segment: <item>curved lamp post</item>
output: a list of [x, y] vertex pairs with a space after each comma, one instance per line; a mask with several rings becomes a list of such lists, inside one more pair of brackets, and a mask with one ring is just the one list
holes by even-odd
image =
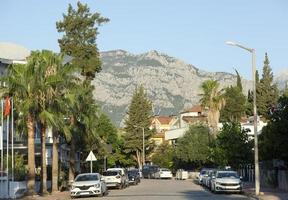
[[257, 123], [257, 116], [256, 97], [256, 82], [255, 78], [256, 72], [256, 60], [255, 49], [246, 47], [240, 44], [235, 42], [227, 41], [226, 43], [227, 45], [236, 46], [245, 50], [249, 51], [252, 55], [252, 71], [253, 91], [253, 104], [254, 128], [254, 152], [255, 172], [255, 194], [258, 195], [259, 195], [260, 191], [260, 183], [259, 168], [258, 149], [258, 142]]

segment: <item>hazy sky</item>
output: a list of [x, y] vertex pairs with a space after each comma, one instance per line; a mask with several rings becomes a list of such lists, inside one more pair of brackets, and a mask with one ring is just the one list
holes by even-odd
[[[288, 0], [176, 0], [86, 0], [81, 2], [88, 4], [92, 11], [97, 11], [112, 21], [100, 27], [100, 34], [97, 41], [100, 51], [104, 51], [116, 49], [122, 49], [137, 54], [152, 50], [156, 50], [181, 59], [201, 69], [209, 71], [222, 71], [234, 73], [233, 68], [237, 69], [244, 78], [251, 79], [251, 56], [249, 52], [236, 47], [226, 45], [225, 41], [229, 40], [236, 41], [248, 47], [256, 49], [257, 68], [261, 71], [265, 52], [267, 51], [274, 74], [288, 68]], [[50, 49], [59, 52], [57, 40], [61, 35], [57, 33], [55, 23], [62, 18], [62, 13], [66, 13], [68, 4], [76, 5], [76, 1], [68, 0], [0, 0], [0, 42], [14, 42], [22, 45], [31, 50], [40, 49]]]

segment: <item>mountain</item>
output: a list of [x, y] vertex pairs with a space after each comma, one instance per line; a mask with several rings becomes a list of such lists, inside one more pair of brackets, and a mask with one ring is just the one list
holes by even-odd
[[[102, 110], [112, 119], [116, 126], [122, 126], [124, 118], [136, 86], [142, 84], [146, 90], [148, 96], [152, 102], [154, 114], [167, 115], [176, 115], [184, 109], [197, 104], [200, 98], [201, 89], [200, 87], [203, 81], [210, 79], [218, 80], [222, 87], [236, 84], [236, 76], [232, 74], [224, 72], [208, 72], [197, 68], [180, 60], [156, 51], [151, 51], [138, 55], [132, 54], [123, 50], [115, 50], [101, 53], [102, 67], [102, 71], [97, 74], [93, 82], [95, 87], [94, 96], [101, 106]], [[249, 87], [251, 89], [251, 82], [242, 79], [243, 87], [246, 95]]]
[[288, 86], [288, 70], [286, 69], [287, 70], [283, 70], [275, 75], [274, 80], [274, 81], [278, 86], [279, 89], [282, 90], [287, 86]]

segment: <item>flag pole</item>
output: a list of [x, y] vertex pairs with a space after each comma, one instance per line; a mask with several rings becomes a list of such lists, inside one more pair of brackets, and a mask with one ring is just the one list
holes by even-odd
[[7, 149], [6, 161], [7, 175], [7, 186], [8, 198], [10, 197], [9, 184], [9, 114], [7, 117], [7, 147], [6, 145]]
[[[14, 182], [14, 123], [13, 119], [14, 120], [13, 110], [14, 106], [13, 108], [14, 104], [13, 103], [13, 98], [11, 98], [11, 134], [12, 132], [11, 144], [12, 146], [11, 145], [12, 150], [11, 148], [12, 153], [11, 151], [12, 155], [12, 165], [11, 163], [12, 169], [12, 182]], [[14, 199], [14, 195], [13, 193], [13, 197]]]
[[[1, 142], [0, 140], [1, 146], [1, 176], [0, 174], [1, 178], [1, 186], [3, 183], [3, 167], [4, 159], [3, 161], [4, 155], [3, 156], [4, 152], [3, 143], [4, 127], [4, 117], [3, 112], [4, 114], [4, 107], [3, 98], [1, 101]], [[1, 194], [3, 194], [3, 187], [1, 187], [1, 191], [0, 189]]]

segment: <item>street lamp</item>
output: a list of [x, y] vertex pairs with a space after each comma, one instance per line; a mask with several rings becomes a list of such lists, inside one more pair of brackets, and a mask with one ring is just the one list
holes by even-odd
[[252, 53], [252, 72], [253, 90], [253, 109], [254, 123], [253, 121], [254, 127], [254, 153], [255, 171], [255, 194], [258, 195], [259, 195], [260, 191], [260, 184], [259, 169], [258, 150], [258, 143], [257, 124], [257, 116], [256, 97], [256, 82], [255, 78], [256, 72], [256, 60], [255, 49], [249, 48], [244, 46], [240, 44], [235, 42], [227, 41], [226, 43], [227, 45], [236, 46], [240, 48], [244, 49]]
[[142, 151], [142, 155], [143, 157], [142, 158], [142, 163], [143, 161], [142, 165], [142, 169], [145, 164], [145, 138], [144, 131], [144, 127], [140, 127], [135, 125], [132, 125], [136, 128], [142, 128], [142, 141], [143, 139], [142, 144], [143, 145], [142, 149], [143, 147]]

